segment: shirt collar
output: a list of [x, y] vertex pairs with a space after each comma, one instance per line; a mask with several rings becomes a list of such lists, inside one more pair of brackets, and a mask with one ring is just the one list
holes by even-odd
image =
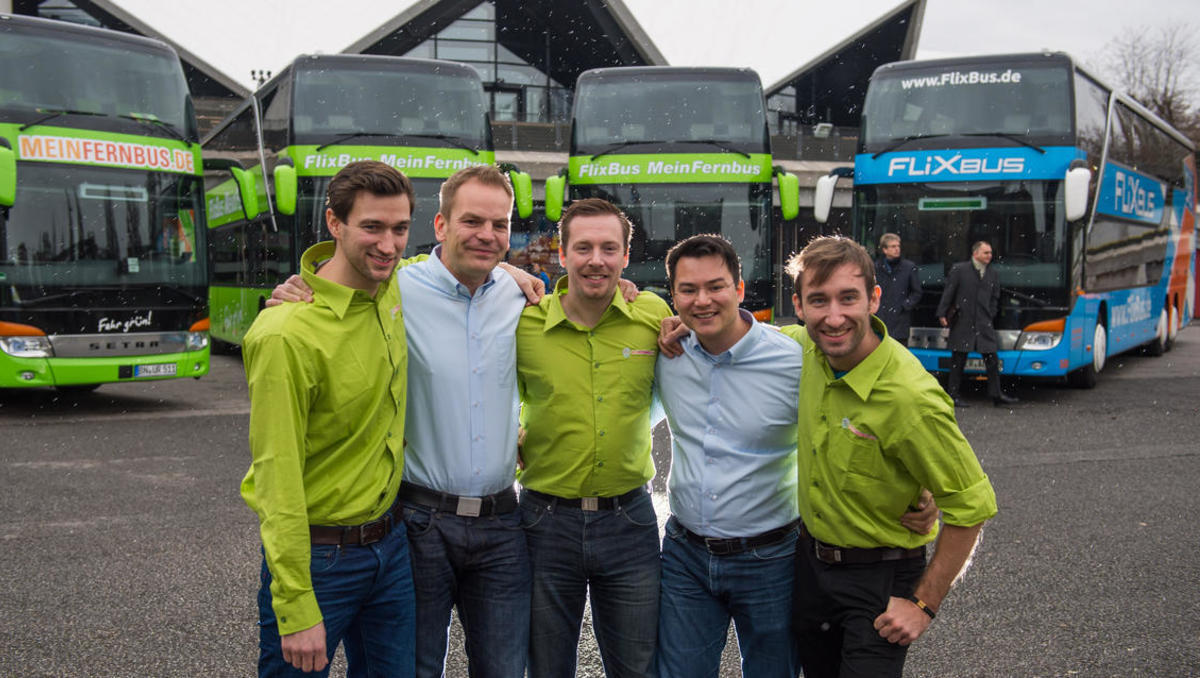
[[724, 352], [718, 355], [710, 354], [701, 344], [696, 337], [694, 331], [688, 333], [683, 340], [685, 350], [691, 350], [713, 362], [735, 364], [744, 359], [751, 353], [758, 342], [764, 329], [749, 311], [739, 307], [738, 311], [740, 318], [748, 321], [751, 325], [748, 331], [734, 345]]
[[[430, 254], [428, 265], [431, 267], [432, 281], [437, 288], [452, 296], [458, 295], [470, 298], [472, 295], [469, 289], [458, 280], [446, 267], [441, 259], [442, 247], [439, 243]], [[494, 270], [489, 272], [483, 284], [476, 291], [482, 294], [496, 282], [496, 272]]]
[[348, 287], [321, 277], [316, 274], [316, 264], [334, 257], [335, 241], [325, 241], [312, 246], [302, 254], [301, 265], [301, 276], [304, 281], [314, 292], [314, 302], [328, 307], [339, 320], [343, 318], [351, 304], [357, 300], [373, 303], [380, 297], [384, 286], [394, 284], [395, 269], [376, 291], [376, 295], [372, 297], [364, 291]]
[[[547, 332], [562, 322], [571, 322], [563, 309], [561, 297], [568, 293], [568, 276], [564, 275], [559, 278], [550, 294], [545, 295], [542, 301], [546, 306], [546, 316], [543, 331]], [[611, 308], [623, 314], [628, 318], [632, 318], [632, 310], [622, 295], [619, 285], [614, 291], [613, 298], [605, 312], [606, 316]], [[601, 319], [602, 323], [604, 315]]]
[[[886, 366], [891, 360], [893, 347], [888, 338], [886, 327], [882, 321], [872, 315], [870, 321], [870, 328], [883, 338], [880, 343], [865, 359], [842, 376], [841, 380], [863, 401], [867, 401], [871, 391]], [[807, 365], [820, 364], [827, 384], [836, 380], [831, 366], [814, 341], [810, 343], [809, 350], [819, 359], [804, 363]]]

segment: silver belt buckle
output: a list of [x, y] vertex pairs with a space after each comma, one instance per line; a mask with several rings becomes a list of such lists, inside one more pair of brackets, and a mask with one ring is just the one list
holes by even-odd
[[598, 497], [583, 497], [581, 500], [581, 509], [584, 511], [599, 511]]
[[482, 501], [482, 497], [470, 497], [462, 496], [458, 498], [458, 503], [455, 514], [459, 516], [472, 517], [478, 517], [481, 511]]

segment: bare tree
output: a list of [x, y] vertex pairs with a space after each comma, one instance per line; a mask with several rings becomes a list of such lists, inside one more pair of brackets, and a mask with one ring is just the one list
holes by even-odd
[[1154, 29], [1144, 26], [1112, 40], [1107, 46], [1104, 67], [1116, 81], [1120, 88], [1173, 126], [1200, 142], [1200, 65], [1200, 48], [1197, 44], [1192, 27], [1185, 23], [1174, 23]]

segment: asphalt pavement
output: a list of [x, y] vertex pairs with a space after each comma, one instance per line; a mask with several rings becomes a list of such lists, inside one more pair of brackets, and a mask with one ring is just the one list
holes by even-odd
[[[257, 639], [255, 603], [260, 558], [255, 518], [237, 493], [248, 462], [248, 406], [239, 357], [214, 355], [212, 374], [200, 379], [106, 385], [93, 393], [64, 395], [48, 390], [0, 392], [0, 596], [0, 676], [253, 676]], [[1094, 390], [1077, 390], [1057, 383], [1021, 382], [1013, 388], [1022, 403], [1010, 408], [993, 408], [981, 383], [970, 384], [959, 420], [997, 491], [1001, 513], [989, 523], [972, 565], [946, 602], [929, 632], [912, 647], [906, 677], [1006, 676], [1200, 676], [1200, 631], [1191, 622], [1200, 606], [1200, 568], [1197, 564], [1200, 460], [1200, 324], [1182, 331], [1174, 350], [1159, 358], [1130, 354], [1111, 360]], [[659, 518], [665, 519], [666, 432], [655, 432]], [[585, 628], [579, 676], [603, 676], [590, 631]], [[455, 636], [447, 676], [466, 676], [460, 637]], [[731, 638], [721, 676], [737, 676], [736, 649]]]

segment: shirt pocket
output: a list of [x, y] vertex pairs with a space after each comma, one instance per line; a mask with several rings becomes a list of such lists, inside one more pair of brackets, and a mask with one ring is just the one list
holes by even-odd
[[624, 348], [616, 359], [620, 362], [618, 372], [620, 376], [620, 390], [630, 394], [645, 397], [649, 402], [655, 371], [655, 365], [657, 350]]
[[858, 432], [842, 427], [832, 431], [833, 443], [830, 447], [835, 451], [835, 466], [839, 472], [839, 487], [845, 489], [857, 485], [878, 483], [884, 478], [884, 465], [879, 441], [868, 433]]

